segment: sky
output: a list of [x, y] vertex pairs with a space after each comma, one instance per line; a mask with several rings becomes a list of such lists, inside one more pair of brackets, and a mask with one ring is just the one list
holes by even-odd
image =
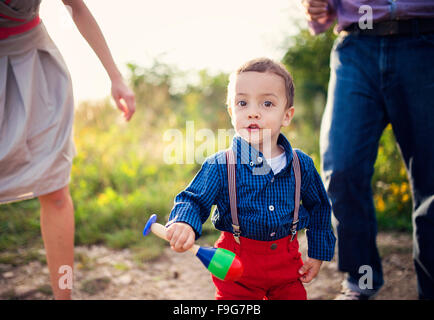
[[[230, 72], [249, 59], [264, 56], [278, 60], [282, 58], [286, 49], [284, 45], [289, 36], [297, 32], [296, 22], [304, 21], [302, 8], [299, 0], [272, 0], [267, 2], [263, 0], [160, 0], [156, 1], [140, 0], [89, 0], [85, 1], [101, 28], [117, 65], [124, 76], [128, 76], [127, 63], [134, 63], [139, 66], [150, 67], [155, 59], [175, 66], [180, 70], [193, 72], [204, 68], [212, 72]], [[50, 35], [63, 55], [72, 77], [76, 102], [103, 99], [110, 95], [110, 82], [104, 69], [96, 56], [76, 28], [68, 12], [60, 0], [44, 0], [41, 5], [40, 15]]]

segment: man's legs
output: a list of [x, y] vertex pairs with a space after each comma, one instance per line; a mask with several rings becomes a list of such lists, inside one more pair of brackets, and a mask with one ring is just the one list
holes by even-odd
[[[337, 40], [331, 56], [331, 76], [329, 84], [328, 100], [322, 123], [320, 144], [321, 148], [322, 169], [326, 188], [332, 202], [334, 216], [337, 220], [338, 248], [338, 266], [341, 271], [349, 273], [348, 284], [352, 290], [368, 295], [375, 293], [383, 284], [381, 262], [376, 244], [377, 225], [371, 187], [371, 180], [378, 147], [378, 142], [384, 128], [388, 122], [379, 86], [380, 75], [379, 60], [380, 45], [376, 38], [359, 37], [350, 35], [343, 40]], [[360, 288], [359, 283], [360, 277], [364, 275], [362, 266], [369, 266], [373, 272], [373, 288]]]
[[387, 41], [385, 47], [389, 54], [386, 62], [385, 85], [383, 90], [388, 114], [408, 172], [413, 195], [413, 230], [414, 262], [417, 275], [419, 296], [422, 299], [434, 299], [434, 148], [434, 35], [418, 35], [402, 37]]

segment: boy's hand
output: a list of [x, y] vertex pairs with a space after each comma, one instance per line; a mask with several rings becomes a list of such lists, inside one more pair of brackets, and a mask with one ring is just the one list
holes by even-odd
[[170, 225], [168, 228], [166, 235], [167, 239], [170, 241], [171, 249], [177, 252], [184, 252], [191, 248], [195, 241], [195, 233], [192, 227], [186, 223], [181, 222], [177, 222]]
[[314, 277], [316, 277], [320, 269], [323, 260], [319, 260], [307, 257], [306, 261], [305, 261], [303, 266], [300, 268], [299, 272], [302, 276], [300, 278], [301, 281], [305, 283], [309, 283]]
[[303, 0], [302, 3], [305, 8], [305, 13], [309, 21], [317, 21], [321, 23], [328, 19], [328, 4], [326, 0]]

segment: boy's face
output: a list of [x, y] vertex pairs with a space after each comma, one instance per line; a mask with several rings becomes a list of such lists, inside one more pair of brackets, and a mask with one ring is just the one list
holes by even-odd
[[261, 152], [264, 145], [269, 145], [272, 149], [276, 147], [281, 128], [289, 125], [292, 119], [294, 111], [294, 107], [289, 108], [285, 107], [287, 103], [284, 79], [276, 74], [268, 72], [263, 73], [250, 71], [237, 75], [234, 86], [228, 109], [235, 130], [239, 135], [252, 144], [259, 145]]

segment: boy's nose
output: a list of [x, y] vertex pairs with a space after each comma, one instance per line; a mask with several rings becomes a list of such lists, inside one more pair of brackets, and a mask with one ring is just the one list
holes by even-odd
[[249, 113], [248, 118], [251, 119], [259, 119], [260, 117], [259, 111], [258, 113], [256, 110], [251, 110]]

